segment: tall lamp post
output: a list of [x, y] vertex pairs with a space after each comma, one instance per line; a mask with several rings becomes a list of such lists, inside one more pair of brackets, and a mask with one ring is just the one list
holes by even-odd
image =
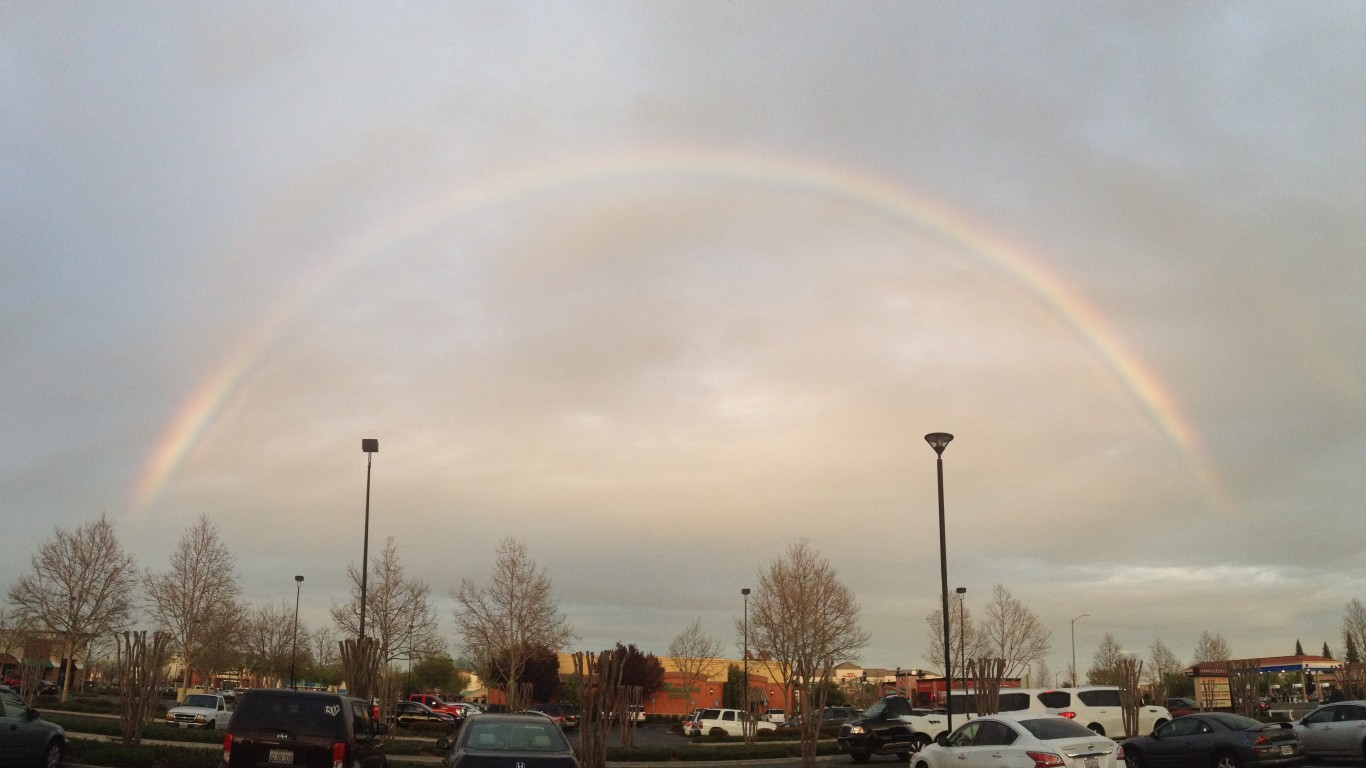
[[1084, 613], [1071, 619], [1071, 649], [1072, 657], [1071, 682], [1074, 687], [1078, 684], [1077, 680], [1078, 676], [1076, 662], [1075, 637], [1075, 623], [1079, 620], [1091, 614]]
[[962, 685], [965, 697], [967, 690], [967, 661], [965, 655], [965, 638], [964, 607], [966, 587], [957, 587], [955, 590], [958, 596], [960, 607], [960, 662]]
[[361, 641], [365, 636], [365, 621], [367, 590], [368, 560], [368, 542], [369, 520], [371, 466], [373, 456], [378, 450], [378, 439], [362, 439], [362, 449], [367, 455], [367, 475], [365, 505], [365, 515], [362, 566], [362, 577], [358, 636]]
[[938, 489], [939, 535], [940, 540], [942, 617], [943, 619], [945, 675], [945, 695], [947, 730], [951, 733], [953, 729], [951, 698], [949, 694], [949, 682], [951, 678], [951, 647], [947, 572], [942, 453], [954, 436], [947, 433], [929, 433], [924, 438], [936, 453]]
[[[741, 593], [743, 597], [744, 605], [743, 635], [744, 655], [744, 711], [747, 719], [750, 714], [749, 701], [749, 682], [748, 663], [749, 659], [748, 646], [747, 613], [748, 597], [751, 592], [751, 588], [742, 588]], [[745, 725], [747, 735], [748, 733], [748, 718]]]
[[296, 689], [295, 663], [297, 652], [297, 636], [299, 605], [299, 599], [301, 591], [301, 586], [304, 580], [304, 576], [297, 574], [294, 578], [296, 582], [296, 608], [293, 625], [293, 636], [291, 657], [290, 678], [290, 685], [291, 689]]

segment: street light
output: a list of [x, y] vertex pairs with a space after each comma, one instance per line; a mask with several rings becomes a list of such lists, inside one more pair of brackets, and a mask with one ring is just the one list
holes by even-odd
[[967, 688], [967, 673], [965, 651], [964, 596], [967, 591], [965, 587], [957, 587], [955, 590], [959, 597], [960, 609], [960, 665], [962, 672], [962, 687], [966, 697]]
[[414, 626], [411, 622], [408, 627], [408, 642], [409, 646], [407, 655], [408, 659], [407, 690], [410, 695], [412, 693], [411, 678], [412, 656], [413, 647], [412, 646], [412, 634]]
[[378, 439], [362, 439], [362, 449], [367, 455], [367, 474], [362, 569], [362, 578], [358, 636], [362, 641], [365, 636], [365, 621], [368, 567], [368, 543], [371, 465], [373, 454], [378, 451]]
[[[744, 709], [747, 719], [750, 713], [749, 700], [749, 682], [748, 663], [749, 659], [748, 646], [747, 617], [747, 611], [748, 597], [751, 592], [751, 588], [742, 588], [741, 592], [743, 597], [744, 607], [744, 615], [743, 630], [744, 638], [743, 642], [744, 648]], [[745, 726], [748, 730], [748, 719]]]
[[944, 500], [944, 491], [942, 453], [954, 436], [947, 433], [929, 433], [924, 438], [936, 453], [938, 488], [940, 553], [941, 565], [941, 589], [944, 642], [945, 697], [947, 725], [948, 732], [953, 732], [951, 698], [949, 694], [949, 682], [951, 678], [950, 643], [950, 622], [948, 610], [948, 592]]
[[1077, 686], [1077, 673], [1075, 643], [1075, 623], [1082, 618], [1090, 616], [1090, 614], [1084, 613], [1071, 619], [1071, 644], [1072, 660], [1071, 681], [1073, 686]]
[[291, 689], [296, 689], [295, 666], [295, 661], [297, 653], [297, 636], [299, 605], [299, 599], [304, 576], [297, 574], [294, 578], [296, 582], [296, 608], [293, 625], [293, 642], [291, 656], [290, 679], [290, 685]]

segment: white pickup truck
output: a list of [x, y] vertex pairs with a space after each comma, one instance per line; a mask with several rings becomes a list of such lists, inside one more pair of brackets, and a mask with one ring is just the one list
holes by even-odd
[[166, 724], [175, 727], [216, 729], [226, 729], [232, 713], [223, 696], [214, 694], [188, 694], [179, 706], [169, 709], [164, 720]]

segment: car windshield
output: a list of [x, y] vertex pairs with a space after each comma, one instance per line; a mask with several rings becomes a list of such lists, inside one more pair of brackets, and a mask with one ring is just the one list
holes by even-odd
[[345, 738], [347, 713], [337, 698], [308, 696], [300, 697], [266, 695], [243, 697], [234, 714], [233, 727], [237, 729], [286, 731], [296, 736], [310, 735]]
[[1243, 716], [1229, 713], [1217, 713], [1211, 716], [1222, 724], [1231, 729], [1236, 730], [1249, 730], [1260, 729], [1265, 725], [1257, 720]]
[[491, 721], [480, 718], [466, 724], [462, 737], [467, 748], [484, 751], [532, 752], [555, 752], [568, 750], [568, 745], [557, 726], [550, 722], [522, 721], [511, 722], [502, 720]]
[[1082, 725], [1072, 720], [1064, 718], [1034, 718], [1020, 720], [1018, 724], [1039, 740], [1046, 740], [1079, 737], [1085, 738], [1095, 736], [1094, 732]]
[[216, 696], [201, 694], [187, 695], [183, 702], [183, 706], [191, 707], [216, 708], [219, 700]]

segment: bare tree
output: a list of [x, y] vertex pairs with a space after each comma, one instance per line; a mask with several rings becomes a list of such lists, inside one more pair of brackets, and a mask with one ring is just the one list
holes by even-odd
[[684, 686], [688, 693], [690, 701], [696, 707], [696, 698], [692, 695], [698, 683], [709, 678], [715, 672], [721, 649], [720, 641], [703, 630], [699, 616], [670, 642], [668, 653], [684, 679]]
[[242, 640], [246, 666], [255, 673], [277, 682], [283, 680], [289, 667], [293, 636], [293, 605], [286, 603], [275, 606], [260, 606], [250, 610], [243, 627]]
[[305, 642], [309, 644], [314, 663], [320, 666], [331, 666], [339, 663], [337, 635], [333, 627], [327, 626], [321, 626], [310, 632], [306, 632], [301, 628], [301, 635], [306, 637]]
[[[443, 647], [439, 624], [430, 600], [430, 586], [423, 581], [406, 577], [394, 540], [391, 536], [385, 546], [373, 559], [366, 593], [367, 637], [375, 637], [380, 644], [381, 662], [386, 665], [408, 657], [411, 652], [426, 653], [436, 652]], [[352, 581], [352, 601], [331, 607], [331, 615], [336, 626], [343, 634], [352, 635], [358, 634], [361, 573], [352, 566], [347, 571]]]
[[[20, 624], [47, 631], [61, 638], [63, 657], [70, 664], [76, 650], [84, 648], [90, 639], [124, 629], [132, 620], [136, 565], [133, 556], [124, 552], [115, 535], [113, 524], [102, 514], [98, 521], [80, 526], [72, 533], [57, 527], [53, 538], [44, 543], [31, 558], [32, 572], [22, 575], [7, 595], [14, 608], [12, 619]], [[64, 676], [60, 700], [67, 701], [72, 674]]]
[[980, 626], [985, 648], [985, 655], [1005, 660], [1004, 676], [1011, 677], [1018, 675], [1026, 665], [1043, 659], [1049, 653], [1051, 646], [1051, 634], [1033, 612], [1017, 599], [1001, 584], [996, 584], [993, 588], [992, 598], [985, 610], [986, 617]]
[[530, 558], [524, 545], [508, 537], [499, 546], [489, 585], [484, 587], [463, 578], [460, 588], [452, 594], [458, 603], [454, 615], [465, 653], [480, 676], [491, 683], [503, 685], [509, 696], [508, 706], [515, 711], [523, 702], [514, 700], [518, 689], [513, 683], [520, 680], [529, 659], [540, 648], [561, 649], [574, 638], [571, 628], [553, 596], [551, 579]]
[[1087, 683], [1094, 685], [1120, 685], [1120, 679], [1125, 668], [1121, 664], [1125, 658], [1123, 650], [1112, 633], [1106, 632], [1094, 653], [1092, 665], [1087, 674]]
[[[948, 676], [961, 678], [966, 676], [966, 661], [988, 656], [992, 653], [981, 627], [975, 626], [971, 611], [964, 606], [955, 607], [951, 605], [949, 614], [950, 620], [950, 660], [951, 670]], [[942, 609], [937, 607], [925, 617], [927, 633], [927, 649], [923, 657], [925, 661], [936, 667], [945, 661]]]
[[1193, 653], [1193, 662], [1197, 664], [1212, 661], [1228, 661], [1233, 657], [1228, 644], [1219, 633], [1212, 634], [1206, 629], [1201, 634]]
[[1173, 688], [1173, 683], [1185, 676], [1181, 660], [1159, 639], [1154, 640], [1149, 649], [1150, 653], [1146, 676], [1156, 703], [1164, 703]]
[[171, 556], [169, 570], [158, 575], [149, 570], [142, 577], [148, 600], [148, 611], [155, 625], [172, 636], [172, 650], [184, 665], [182, 687], [189, 688], [192, 682], [192, 669], [200, 665], [212, 651], [222, 663], [224, 649], [235, 646], [242, 610], [238, 603], [239, 592], [234, 558], [220, 540], [217, 526], [205, 515], [201, 515], [194, 525], [185, 532]]
[[[1366, 607], [1360, 599], [1354, 598], [1347, 604], [1343, 618], [1342, 631], [1344, 638], [1344, 646], [1355, 649], [1357, 654], [1366, 653]], [[1345, 659], [1356, 662], [1360, 659]]]
[[775, 560], [761, 572], [750, 610], [749, 632], [758, 647], [768, 649], [783, 677], [783, 686], [791, 691], [794, 684], [800, 687], [801, 741], [802, 766], [812, 768], [815, 764], [819, 723], [818, 708], [824, 704], [820, 695], [832, 678], [834, 665], [857, 659], [870, 638], [859, 626], [860, 608], [851, 591], [840, 582], [837, 571], [803, 540], [789, 546], [785, 557]]

